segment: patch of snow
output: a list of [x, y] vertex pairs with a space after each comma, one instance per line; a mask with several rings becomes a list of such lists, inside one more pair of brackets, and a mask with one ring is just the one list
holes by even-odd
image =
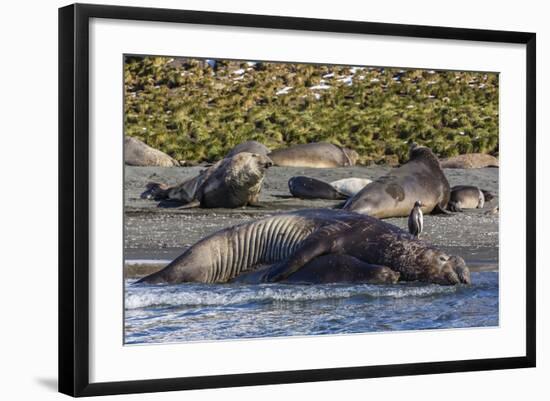
[[283, 95], [288, 94], [291, 89], [293, 89], [293, 87], [292, 86], [288, 86], [281, 89], [276, 92], [276, 95]]
[[328, 73], [322, 76], [322, 78], [329, 79], [327, 78], [332, 78], [334, 77], [334, 73], [332, 72], [330, 73]]
[[245, 70], [241, 68], [242, 69], [240, 69], [233, 71], [233, 74], [236, 75], [241, 75], [245, 73]]
[[326, 90], [331, 88], [331, 86], [323, 83], [319, 84], [321, 85], [317, 85], [309, 87], [310, 90]]
[[353, 76], [348, 76], [340, 78], [339, 77], [338, 81], [343, 83], [349, 86], [351, 86], [353, 83]]
[[369, 81], [372, 82], [380, 82], [380, 79], [377, 78], [373, 78]]

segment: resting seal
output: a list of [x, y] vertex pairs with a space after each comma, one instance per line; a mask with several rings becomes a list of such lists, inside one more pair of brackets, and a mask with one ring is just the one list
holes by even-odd
[[490, 201], [495, 196], [486, 190], [482, 190], [475, 186], [458, 185], [451, 188], [450, 200], [448, 204], [449, 210], [457, 212], [462, 211], [462, 209], [466, 209], [483, 208], [486, 201]]
[[179, 162], [162, 152], [147, 145], [141, 141], [133, 137], [125, 136], [124, 139], [124, 156], [125, 164], [135, 166], [152, 166], [165, 167], [180, 166]]
[[357, 178], [351, 177], [349, 178], [342, 179], [334, 181], [329, 184], [334, 187], [338, 191], [350, 197], [354, 196], [356, 194], [360, 191], [367, 185], [373, 181], [365, 178]]
[[441, 160], [441, 168], [454, 168], [467, 169], [474, 168], [495, 167], [499, 167], [499, 160], [495, 157], [491, 155], [479, 153], [473, 153], [469, 154], [465, 154], [456, 156]]
[[239, 153], [245, 152], [258, 154], [266, 156], [270, 153], [270, 149], [261, 143], [256, 141], [247, 141], [240, 144], [236, 145], [233, 149], [229, 151], [225, 158], [231, 157]]
[[290, 193], [295, 197], [303, 199], [321, 199], [338, 200], [347, 199], [348, 196], [338, 191], [332, 186], [324, 181], [309, 177], [301, 176], [291, 177], [288, 183]]
[[262, 266], [272, 265], [261, 280], [270, 281], [284, 280], [317, 257], [330, 254], [350, 256], [366, 263], [386, 266], [400, 273], [400, 280], [428, 282], [451, 285], [470, 282], [470, 273], [462, 258], [448, 255], [423, 241], [415, 239], [409, 234], [397, 227], [373, 217], [346, 211], [325, 209], [308, 209], [277, 215], [223, 229], [200, 240], [163, 269], [143, 278], [138, 282], [153, 283], [179, 283], [186, 282], [225, 283], [246, 272], [255, 270]]
[[243, 152], [237, 154], [232, 157], [223, 159], [200, 173], [200, 175], [173, 187], [157, 183], [149, 183], [141, 198], [161, 200], [160, 206], [173, 206], [186, 205], [187, 207], [198, 206], [205, 208], [234, 208], [258, 203], [260, 193], [265, 176], [265, 171], [273, 164], [267, 156]]
[[302, 167], [325, 168], [347, 166], [354, 166], [359, 155], [353, 150], [328, 143], [322, 142], [316, 143], [300, 144], [288, 148], [272, 151], [269, 156], [276, 166]]
[[[385, 266], [373, 265], [362, 261], [352, 256], [346, 255], [329, 254], [320, 256], [305, 264], [302, 268], [285, 279], [281, 282], [296, 284], [318, 284], [341, 283], [395, 284], [398, 281], [400, 274]], [[255, 271], [243, 273], [231, 281], [237, 283], [252, 284], [261, 283], [264, 276], [272, 266], [266, 266]]]
[[379, 178], [366, 186], [358, 193], [347, 201], [343, 209], [382, 218], [408, 216], [416, 201], [421, 201], [423, 213], [438, 212], [443, 212], [446, 207], [450, 197], [450, 187], [436, 157], [429, 148], [416, 146], [411, 149], [409, 162], [393, 170], [385, 176]]

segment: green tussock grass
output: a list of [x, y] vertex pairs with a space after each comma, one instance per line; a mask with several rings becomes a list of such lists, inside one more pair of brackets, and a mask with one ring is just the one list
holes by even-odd
[[[299, 64], [265, 63], [250, 67], [246, 62], [219, 61], [216, 72], [202, 60], [159, 57], [127, 57], [124, 66], [125, 96], [125, 134], [135, 137], [179, 160], [192, 162], [213, 161], [221, 158], [234, 146], [246, 140], [256, 140], [274, 149], [301, 143], [325, 141], [355, 149], [360, 155], [360, 164], [405, 162], [410, 141], [429, 146], [440, 158], [474, 152], [498, 154], [498, 73], [435, 71], [412, 69], [367, 67], [353, 71], [352, 67]], [[326, 89], [310, 89], [318, 85], [330, 87]], [[239, 69], [245, 70], [244, 74], [235, 74]], [[276, 93], [290, 86], [286, 93]]]

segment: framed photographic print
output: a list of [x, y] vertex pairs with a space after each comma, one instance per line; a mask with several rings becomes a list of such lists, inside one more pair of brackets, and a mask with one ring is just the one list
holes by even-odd
[[84, 396], [530, 367], [535, 366], [535, 33], [531, 33], [207, 12], [77, 4], [59, 9], [59, 141], [60, 145], [59, 332], [59, 391], [74, 396]]

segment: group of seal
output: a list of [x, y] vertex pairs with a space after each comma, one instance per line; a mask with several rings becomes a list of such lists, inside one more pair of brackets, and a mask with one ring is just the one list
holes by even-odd
[[[444, 285], [470, 284], [470, 272], [462, 258], [449, 255], [423, 241], [419, 240], [397, 227], [374, 217], [343, 210], [321, 209], [307, 209], [288, 213], [284, 213], [220, 230], [200, 240], [163, 269], [141, 279], [140, 283], [181, 283], [185, 282], [226, 283], [236, 279], [241, 274], [257, 271], [260, 267], [266, 270], [254, 280], [261, 282], [272, 282], [288, 280], [304, 268], [300, 280], [314, 283], [326, 274], [318, 275], [319, 271], [330, 270], [334, 280], [339, 281], [339, 275], [360, 276], [376, 282], [395, 282], [397, 275], [388, 273], [387, 268], [399, 274], [399, 279], [406, 281], [419, 281]], [[354, 271], [350, 274], [346, 267]]]
[[[481, 208], [493, 195], [474, 186], [450, 187], [439, 161], [428, 147], [412, 146], [408, 162], [373, 181], [363, 178], [349, 178], [328, 183], [311, 177], [297, 176], [289, 180], [289, 191], [297, 198], [347, 200], [341, 209], [309, 209], [276, 215], [220, 230], [200, 240], [163, 269], [140, 280], [141, 283], [181, 283], [186, 282], [225, 283], [229, 282], [248, 283], [275, 282], [298, 283], [356, 282], [379, 283], [394, 283], [398, 281], [419, 281], [448, 285], [471, 282], [469, 270], [462, 258], [448, 255], [418, 238], [423, 228], [423, 213], [446, 213], [467, 208]], [[218, 207], [237, 207], [257, 204], [266, 169], [274, 165], [325, 167], [353, 165], [358, 157], [353, 151], [324, 143], [301, 145], [273, 152], [259, 142], [249, 141], [237, 146], [223, 159], [193, 178], [173, 187], [151, 182], [142, 197], [185, 206]], [[409, 215], [409, 233], [379, 219]]]

